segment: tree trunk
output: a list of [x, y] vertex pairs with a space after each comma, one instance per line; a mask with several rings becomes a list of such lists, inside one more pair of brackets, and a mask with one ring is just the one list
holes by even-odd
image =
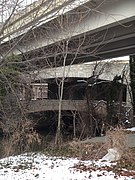
[[95, 123], [93, 115], [93, 100], [91, 96], [91, 91], [90, 93], [88, 89], [88, 85], [87, 83], [86, 91], [86, 95], [88, 110], [88, 117], [90, 117], [86, 120], [84, 120], [88, 123], [86, 123], [86, 127], [89, 128], [89, 134], [87, 134], [91, 137], [95, 136]]
[[61, 126], [61, 115], [62, 103], [64, 88], [65, 74], [66, 61], [67, 57], [68, 43], [68, 41], [66, 41], [66, 47], [62, 48], [65, 49], [64, 53], [63, 64], [63, 73], [61, 81], [59, 85], [59, 103], [58, 118], [58, 122], [56, 135], [55, 139], [55, 143], [56, 145], [60, 145], [62, 141]]

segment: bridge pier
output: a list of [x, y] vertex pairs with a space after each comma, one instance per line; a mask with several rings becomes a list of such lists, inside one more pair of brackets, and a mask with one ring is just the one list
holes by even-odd
[[[135, 55], [131, 55], [133, 56], [130, 56], [130, 64], [129, 62], [130, 66], [129, 64], [130, 68], [130, 87], [131, 93], [130, 91], [131, 96], [131, 100], [133, 101], [131, 101], [133, 108], [133, 115], [135, 115]], [[135, 125], [134, 118], [133, 120], [133, 121]]]

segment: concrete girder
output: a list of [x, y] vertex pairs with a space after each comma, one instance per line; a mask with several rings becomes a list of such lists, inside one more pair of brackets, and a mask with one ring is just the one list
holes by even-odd
[[[135, 40], [135, 15], [134, 17], [135, 9], [135, 1], [133, 0], [125, 1], [127, 0], [115, 0], [112, 2], [108, 1], [104, 1], [104, 3], [101, 3], [99, 7], [91, 9], [89, 9], [89, 13], [78, 23], [78, 22], [73, 23], [70, 27], [67, 27], [64, 31], [61, 29], [56, 30], [53, 26], [57, 19], [52, 20], [48, 25], [47, 23], [43, 24], [39, 27], [35, 28], [34, 32], [34, 36], [30, 37], [30, 32], [23, 38], [19, 39], [12, 41], [12, 50], [10, 53], [18, 54], [23, 53], [32, 53], [36, 50], [37, 51], [43, 48], [47, 49], [51, 46], [53, 46], [58, 42], [64, 39], [68, 38], [72, 41], [85, 37], [87, 39], [89, 39], [89, 45], [84, 43], [84, 52], [78, 55], [77, 63], [82, 61], [82, 57], [86, 57], [86, 61], [92, 61], [95, 57], [100, 59], [130, 54], [134, 54]], [[9, 44], [4, 44], [1, 48], [1, 52], [5, 53], [5, 50]], [[70, 14], [70, 17], [75, 16], [74, 11], [71, 12], [74, 14]], [[88, 9], [88, 4], [85, 5], [82, 6]], [[69, 59], [72, 59], [72, 54], [70, 54]], [[17, 49], [14, 45], [15, 42], [17, 45]], [[52, 53], [52, 59], [53, 57], [53, 51]], [[36, 37], [36, 39], [31, 37]], [[75, 52], [77, 50], [74, 48]], [[47, 29], [49, 26], [49, 30]]]

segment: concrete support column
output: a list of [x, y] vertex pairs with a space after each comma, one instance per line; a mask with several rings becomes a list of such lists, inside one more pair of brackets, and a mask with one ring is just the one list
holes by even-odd
[[135, 55], [131, 55], [133, 56], [130, 56], [130, 61], [129, 65], [130, 73], [129, 72], [130, 78], [130, 83], [132, 98], [132, 100], [134, 113], [135, 115]]

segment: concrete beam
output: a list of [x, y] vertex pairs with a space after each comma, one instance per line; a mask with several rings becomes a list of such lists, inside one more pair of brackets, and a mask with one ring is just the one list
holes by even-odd
[[[65, 67], [65, 78], [68, 77], [87, 78], [92, 76], [94, 71], [95, 76], [96, 75], [99, 75], [99, 79], [107, 80], [112, 81], [113, 79], [116, 75], [119, 76], [123, 74], [123, 71], [125, 71], [126, 78], [129, 82], [129, 60], [106, 60], [104, 61], [96, 61], [88, 63], [83, 64], [71, 65]], [[30, 73], [31, 79], [33, 76], [33, 79], [38, 80], [44, 79], [59, 78], [63, 76], [63, 67], [58, 67], [54, 68], [49, 68], [43, 69], [39, 71], [35, 71]]]
[[[50, 111], [58, 111], [59, 104], [59, 100], [50, 100], [45, 99], [41, 100], [36, 100], [30, 101], [27, 107], [27, 112], [29, 113], [33, 112]], [[62, 108], [63, 112], [64, 110], [81, 111], [87, 111], [87, 101], [85, 100], [62, 100]], [[24, 103], [24, 108], [25, 106], [25, 101], [21, 103]]]
[[[23, 52], [31, 51], [31, 50], [40, 48], [55, 43], [64, 39], [70, 38], [76, 36], [86, 33], [90, 32], [93, 33], [98, 32], [102, 30], [106, 30], [106, 34], [103, 36], [107, 35], [107, 29], [114, 27], [119, 25], [124, 27], [123, 23], [129, 21], [132, 17], [135, 21], [135, 13], [134, 15], [135, 9], [135, 1], [133, 0], [128, 0], [130, 1], [124, 0], [119, 0], [111, 2], [110, 1], [105, 3], [99, 8], [97, 13], [95, 10], [91, 10], [80, 22], [77, 21], [73, 23], [75, 24], [66, 24], [70, 27], [65, 27], [63, 31], [59, 26], [57, 30], [52, 28], [48, 31], [42, 32], [43, 36], [41, 36], [41, 34], [37, 32], [36, 36], [38, 40], [37, 43], [34, 39], [27, 43], [27, 45], [23, 46], [23, 44], [19, 46], [20, 50]], [[115, 39], [115, 33], [111, 32], [113, 33], [112, 40]], [[125, 29], [127, 30], [131, 27], [125, 26]], [[19, 51], [15, 50], [15, 54]], [[49, 37], [46, 39], [47, 35]], [[74, 12], [73, 16], [76, 13]], [[129, 25], [132, 26], [132, 24]], [[39, 27], [38, 30], [40, 29]]]
[[[115, 45], [112, 44], [113, 43], [119, 44], [120, 47], [126, 39], [127, 41], [127, 46], [122, 48], [128, 48], [126, 47], [133, 44], [129, 40], [129, 38], [135, 38], [135, 27], [133, 23], [135, 19], [135, 14], [134, 16], [135, 8], [135, 0], [124, 0], [104, 1], [98, 0], [94, 2], [98, 5], [91, 9], [89, 6], [89, 3], [84, 4], [76, 9], [69, 12], [66, 16], [69, 16], [68, 22], [72, 22], [70, 24], [68, 23], [65, 24], [64, 29], [62, 23], [62, 28], [58, 23], [58, 19], [54, 19], [49, 23], [44, 23], [33, 30], [27, 34], [24, 38], [20, 39], [19, 38], [14, 41], [12, 45], [14, 46], [11, 53], [17, 54], [29, 52], [40, 49], [40, 48], [47, 47], [56, 43], [64, 39], [72, 39], [83, 36], [82, 37], [86, 36], [86, 38], [91, 37], [91, 41], [89, 47], [89, 53], [90, 55], [94, 48], [98, 45], [106, 44], [112, 49], [105, 49], [100, 46], [100, 51], [95, 55], [102, 55], [102, 51], [103, 52], [108, 50], [107, 55], [115, 48], [115, 52], [116, 50]], [[82, 19], [76, 20], [75, 17], [77, 18], [77, 12], [81, 11], [81, 15], [84, 10], [87, 12]], [[6, 53], [7, 48], [5, 43], [3, 53]], [[127, 35], [126, 31], [130, 31]], [[13, 44], [17, 43], [17, 47]], [[100, 37], [98, 42], [97, 37]], [[133, 47], [129, 47], [134, 49], [134, 43]], [[107, 44], [111, 42], [111, 45]]]

